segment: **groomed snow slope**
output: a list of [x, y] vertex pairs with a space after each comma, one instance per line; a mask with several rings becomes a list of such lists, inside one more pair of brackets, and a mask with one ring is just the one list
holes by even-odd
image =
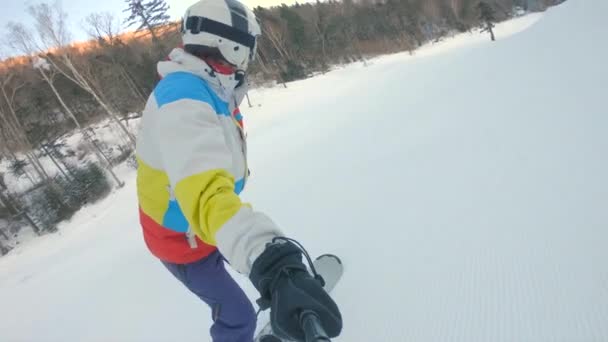
[[[534, 27], [493, 44], [481, 41], [439, 53], [399, 54], [378, 59], [369, 67], [354, 65], [319, 77], [291, 84], [289, 88], [253, 92], [252, 99], [263, 106], [249, 111], [252, 178], [244, 198], [273, 217], [289, 235], [303, 242], [313, 255], [333, 251], [342, 257], [348, 269], [333, 295], [343, 310], [345, 327], [341, 342], [391, 341], [536, 342], [542, 341], [587, 342], [608, 340], [608, 88], [607, 2], [603, 0], [571, 0], [549, 11]], [[37, 239], [0, 260], [0, 341], [208, 341], [209, 314], [205, 307], [179, 285], [145, 250], [137, 223], [133, 174], [126, 187], [108, 200], [82, 211], [57, 234]], [[245, 278], [237, 277], [254, 299], [256, 295]]]

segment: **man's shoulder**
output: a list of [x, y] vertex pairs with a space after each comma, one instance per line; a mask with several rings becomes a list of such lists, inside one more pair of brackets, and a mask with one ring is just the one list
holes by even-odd
[[201, 78], [193, 74], [186, 72], [174, 72], [165, 76], [155, 87], [153, 94], [159, 107], [181, 100], [188, 99], [212, 104], [212, 96], [206, 82]]

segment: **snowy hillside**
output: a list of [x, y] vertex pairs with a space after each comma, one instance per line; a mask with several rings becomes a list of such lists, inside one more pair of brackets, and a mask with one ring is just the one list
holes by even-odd
[[[539, 17], [526, 17], [499, 27], [497, 43], [490, 43], [488, 37], [468, 34], [421, 50], [414, 56], [401, 54], [375, 59], [370, 66], [354, 65], [282, 88], [255, 91], [250, 96], [259, 107], [247, 111], [252, 177], [243, 198], [270, 215], [291, 236], [301, 241], [313, 255], [331, 251], [341, 256], [346, 266], [345, 276], [333, 293], [344, 314], [345, 332], [336, 341], [350, 342], [453, 341], [473, 342], [608, 341], [608, 114], [608, 44], [607, 2], [603, 0], [571, 0]], [[0, 341], [209, 341], [207, 330], [211, 322], [207, 308], [188, 292], [146, 251], [138, 224], [134, 174], [128, 174], [126, 187], [107, 199], [78, 213], [70, 222], [59, 227], [62, 232], [30, 241], [0, 260]], [[235, 275], [254, 300], [255, 291], [245, 278]]]
[[[94, 132], [93, 136], [110, 159], [120, 156], [121, 152], [120, 148], [125, 148], [128, 144], [117, 125], [116, 125], [108, 119], [89, 126], [90, 131]], [[96, 157], [85, 148], [85, 140], [80, 132], [74, 130], [58, 138], [55, 142], [61, 144], [57, 149], [62, 155], [67, 156], [63, 159], [72, 166], [81, 166], [91, 161], [97, 161]], [[31, 182], [23, 175], [18, 176], [10, 171], [10, 160], [3, 158], [0, 162], [0, 172], [4, 173], [4, 179], [9, 189], [15, 193], [21, 193], [32, 187]], [[52, 177], [60, 173], [47, 155], [40, 154], [39, 156], [41, 163]], [[128, 128], [131, 132], [136, 132], [139, 126], [139, 118], [125, 121]], [[29, 164], [25, 169], [31, 174], [35, 173]], [[22, 154], [17, 153], [19, 158], [25, 158]]]

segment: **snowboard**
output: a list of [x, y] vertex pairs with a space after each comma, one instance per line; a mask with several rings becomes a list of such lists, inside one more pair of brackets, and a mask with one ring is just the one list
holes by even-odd
[[[327, 293], [331, 293], [331, 292], [341, 278], [344, 270], [342, 262], [337, 256], [330, 254], [325, 254], [320, 256], [312, 262], [318, 274], [321, 275], [325, 282], [324, 288]], [[288, 340], [284, 340], [272, 334], [272, 330], [271, 323], [268, 321], [260, 331], [254, 340], [256, 342], [289, 342]]]

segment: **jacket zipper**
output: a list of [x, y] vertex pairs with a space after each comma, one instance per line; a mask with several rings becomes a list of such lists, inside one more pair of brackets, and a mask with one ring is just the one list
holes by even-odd
[[243, 154], [244, 160], [244, 170], [243, 187], [246, 185], [249, 174], [248, 162], [247, 153], [247, 144], [244, 129], [239, 123], [236, 119], [232, 113], [231, 116], [233, 122], [237, 128], [238, 129], [242, 144], [242, 148], [241, 149]]
[[[185, 234], [186, 241], [187, 241], [191, 249], [195, 249], [199, 246], [196, 240], [196, 236], [192, 229], [192, 228], [189, 224], [187, 232]], [[176, 198], [175, 193], [172, 187], [168, 185], [167, 189], [169, 193], [171, 202], [172, 201], [176, 201]]]

